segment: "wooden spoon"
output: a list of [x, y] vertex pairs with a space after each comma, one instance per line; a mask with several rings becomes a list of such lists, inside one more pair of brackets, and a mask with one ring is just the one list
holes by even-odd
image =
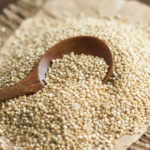
[[73, 52], [76, 54], [81, 54], [83, 53], [88, 55], [92, 55], [104, 58], [104, 59], [109, 67], [108, 71], [106, 76], [102, 82], [104, 84], [108, 79], [111, 74], [113, 65], [113, 60], [111, 52], [105, 43], [99, 39], [91, 36], [77, 36], [79, 37], [75, 37], [64, 40], [60, 42], [48, 50], [48, 51], [45, 55], [41, 57], [40, 61], [38, 63], [32, 71], [24, 80], [13, 86], [7, 88], [0, 91], [0, 101], [3, 101], [11, 99], [16, 97], [34, 93], [43, 88], [45, 84], [43, 80], [44, 79], [49, 67], [51, 66], [51, 60], [54, 59], [60, 58], [65, 54], [71, 54], [69, 53]]

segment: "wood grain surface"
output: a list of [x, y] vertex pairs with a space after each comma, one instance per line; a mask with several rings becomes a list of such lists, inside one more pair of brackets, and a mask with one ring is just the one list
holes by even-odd
[[10, 3], [14, 3], [18, 0], [1, 0], [0, 3], [0, 12], [2, 12], [3, 8], [6, 8]]
[[1, 49], [5, 42], [8, 38], [14, 31], [16, 29], [17, 29], [24, 19], [25, 20], [27, 18], [32, 16], [38, 12], [44, 4], [46, 0], [12, 0], [0, 0], [0, 47]]

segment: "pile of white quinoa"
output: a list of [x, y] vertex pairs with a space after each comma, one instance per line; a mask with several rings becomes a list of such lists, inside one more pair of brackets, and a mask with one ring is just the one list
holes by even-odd
[[148, 61], [148, 56], [144, 54], [148, 49], [150, 42], [148, 38], [148, 34], [139, 29], [133, 27], [118, 21], [111, 21], [100, 19], [82, 19], [76, 20], [70, 19], [65, 22], [54, 22], [52, 24], [47, 21], [42, 22], [40, 26], [35, 26], [35, 31], [31, 32], [24, 30], [17, 30], [15, 40], [11, 45], [11, 50], [9, 54], [5, 53], [8, 57], [7, 61], [0, 63], [0, 89], [4, 88], [19, 82], [27, 76], [39, 59], [51, 46], [64, 39], [80, 35], [88, 35], [98, 37], [106, 43], [112, 51], [114, 63], [113, 72], [107, 83], [103, 85], [101, 81], [105, 77], [108, 68], [103, 59], [91, 56], [81, 55], [66, 55], [62, 58], [54, 61], [45, 78], [46, 86], [40, 91], [33, 95], [23, 96], [0, 103], [0, 135], [8, 139], [14, 144], [16, 149], [33, 149], [37, 150], [46, 149], [70, 150], [75, 149], [80, 150], [102, 149], [113, 149], [114, 140], [124, 135], [129, 135], [137, 133], [150, 119], [150, 64]]

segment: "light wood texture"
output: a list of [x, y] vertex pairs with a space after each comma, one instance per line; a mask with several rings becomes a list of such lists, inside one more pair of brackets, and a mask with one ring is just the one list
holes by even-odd
[[[19, 28], [20, 23], [25, 19], [32, 16], [40, 9], [41, 9], [42, 5], [44, 4], [45, 0], [11, 0], [0, 0], [0, 8], [4, 8], [2, 9], [0, 9], [0, 48], [4, 45], [5, 41], [14, 31], [18, 26]], [[4, 7], [5, 6], [7, 7]]]
[[142, 131], [138, 131], [141, 132], [139, 134], [131, 135], [126, 135], [122, 137], [115, 141], [115, 143], [114, 150], [127, 150], [125, 149], [129, 148], [130, 144], [131, 145], [141, 137], [143, 133], [145, 133], [149, 125], [145, 125], [141, 130]]

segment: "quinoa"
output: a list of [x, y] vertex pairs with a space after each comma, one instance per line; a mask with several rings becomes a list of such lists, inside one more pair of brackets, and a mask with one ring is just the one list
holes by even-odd
[[0, 85], [1, 89], [17, 83], [26, 77], [40, 58], [51, 46], [64, 39], [80, 35], [89, 35], [100, 38], [107, 44], [112, 52], [114, 61], [113, 73], [106, 84], [102, 85], [102, 80], [106, 75], [108, 68], [103, 59], [95, 57], [83, 55], [73, 55], [75, 54], [66, 55], [61, 59], [54, 60], [52, 66], [49, 70], [45, 78], [46, 86], [41, 90], [33, 95], [19, 97], [0, 103], [0, 125], [1, 129], [0, 136], [4, 136], [8, 139], [15, 145], [16, 149], [58, 149], [62, 150], [81, 149], [113, 149], [114, 141], [124, 135], [129, 135], [136, 134], [150, 119], [150, 64], [145, 53], [150, 42], [147, 34], [140, 30], [124, 23], [117, 21], [111, 21], [100, 19], [93, 19], [89, 18], [76, 20], [70, 19], [63, 23], [55, 21], [53, 25], [47, 21], [43, 22], [40, 26], [35, 27], [38, 32], [31, 32], [20, 30], [16, 31], [16, 41], [11, 44], [11, 50], [8, 56], [8, 61], [0, 64]]
[[52, 60], [52, 65], [50, 69], [49, 70], [49, 79], [51, 83], [58, 83], [73, 82], [81, 80], [96, 79], [100, 81], [102, 81], [106, 75], [108, 71], [108, 66], [105, 62], [103, 58], [95, 57], [94, 56], [81, 54], [82, 55], [75, 55], [73, 52], [69, 55], [64, 55], [62, 59], [60, 59]]

